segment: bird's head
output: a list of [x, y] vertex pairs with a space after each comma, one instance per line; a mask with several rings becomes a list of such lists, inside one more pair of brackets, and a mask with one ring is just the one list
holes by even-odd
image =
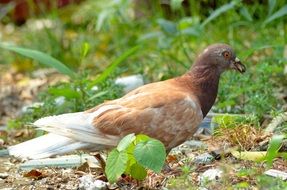
[[199, 57], [197, 61], [197, 64], [201, 64], [205, 65], [206, 64], [210, 66], [214, 67], [221, 73], [225, 71], [226, 70], [233, 69], [239, 71], [240, 73], [244, 73], [246, 69], [246, 68], [236, 56], [235, 52], [233, 50], [229, 45], [225, 44], [215, 44], [207, 47]]

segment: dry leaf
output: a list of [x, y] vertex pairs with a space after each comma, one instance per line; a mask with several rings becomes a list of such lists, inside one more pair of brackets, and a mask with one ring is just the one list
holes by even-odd
[[30, 171], [29, 172], [24, 174], [24, 178], [25, 177], [36, 179], [40, 179], [48, 176], [46, 175], [45, 175], [41, 172], [37, 170], [34, 170], [34, 169]]

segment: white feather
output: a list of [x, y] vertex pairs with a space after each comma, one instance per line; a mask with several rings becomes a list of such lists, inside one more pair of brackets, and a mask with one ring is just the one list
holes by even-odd
[[51, 134], [44, 135], [40, 137], [34, 139], [9, 147], [8, 146], [9, 154], [15, 156], [15, 157], [26, 158], [32, 157], [35, 155], [40, 154], [47, 151], [57, 149], [58, 147], [65, 146], [74, 142], [72, 139], [54, 134], [50, 133]]
[[120, 139], [118, 136], [106, 135], [102, 133], [93, 126], [93, 122], [94, 118], [105, 112], [114, 109], [118, 109], [122, 107], [114, 105], [107, 105], [101, 107], [93, 112], [84, 112], [70, 113], [42, 118], [32, 124], [36, 127], [51, 133], [13, 146], [8, 148], [9, 154], [21, 158], [26, 158], [33, 159], [44, 158], [59, 154], [62, 154], [70, 152], [74, 150], [83, 149], [88, 149], [99, 150], [105, 147], [117, 146], [116, 145]]

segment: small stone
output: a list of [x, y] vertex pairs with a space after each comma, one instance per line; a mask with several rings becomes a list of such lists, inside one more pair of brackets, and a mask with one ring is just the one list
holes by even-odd
[[273, 169], [271, 169], [266, 171], [265, 170], [264, 174], [270, 176], [278, 178], [281, 178], [283, 180], [287, 180], [287, 173], [285, 172]]
[[107, 183], [101, 180], [95, 180], [92, 175], [84, 175], [86, 176], [82, 176], [79, 180], [80, 180], [79, 189], [84, 190], [103, 190], [107, 189]]
[[210, 154], [209, 153], [205, 153], [200, 155], [199, 155], [194, 158], [194, 163], [199, 164], [209, 164], [213, 162], [214, 161], [214, 157]]
[[215, 181], [219, 180], [222, 175], [223, 171], [219, 169], [209, 169], [207, 170], [199, 176], [199, 180], [201, 184], [203, 184], [209, 181]]
[[131, 76], [127, 76], [119, 78], [116, 79], [115, 84], [121, 85], [125, 88], [123, 89], [125, 93], [127, 93], [139, 87], [144, 85], [144, 80], [142, 75], [129, 75]]
[[93, 184], [93, 186], [95, 190], [100, 189], [98, 190], [105, 189], [106, 189], [107, 185], [106, 182], [105, 182], [101, 180], [95, 180]]
[[202, 149], [207, 148], [207, 145], [201, 141], [195, 140], [190, 140], [188, 141], [187, 141], [183, 144], [186, 145], [188, 148], [193, 149]]
[[0, 178], [2, 179], [6, 179], [9, 175], [6, 173], [0, 173]]
[[186, 155], [188, 151], [189, 153], [192, 152], [194, 150], [203, 149], [207, 148], [207, 145], [201, 141], [194, 140], [190, 140], [188, 141], [187, 141], [179, 146], [174, 148], [171, 150], [171, 154], [181, 155], [184, 154]]

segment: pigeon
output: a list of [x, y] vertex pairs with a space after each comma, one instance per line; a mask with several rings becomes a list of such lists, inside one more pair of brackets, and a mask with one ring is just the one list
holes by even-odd
[[69, 113], [41, 118], [32, 124], [37, 128], [48, 132], [47, 134], [13, 146], [8, 147], [9, 155], [22, 159], [39, 159], [68, 153], [77, 150], [81, 150], [98, 151], [108, 149], [117, 146], [118, 142], [125, 136], [132, 133], [137, 134], [144, 134], [161, 141], [165, 146], [168, 151], [191, 138], [215, 102], [218, 90], [219, 80], [222, 73], [227, 70], [235, 70], [241, 73], [245, 72], [246, 68], [237, 57], [233, 49], [228, 44], [214, 44], [209, 46], [200, 54], [192, 65], [189, 71], [182, 75], [168, 80], [147, 84], [135, 89], [118, 99], [107, 101], [93, 108], [82, 112]]

